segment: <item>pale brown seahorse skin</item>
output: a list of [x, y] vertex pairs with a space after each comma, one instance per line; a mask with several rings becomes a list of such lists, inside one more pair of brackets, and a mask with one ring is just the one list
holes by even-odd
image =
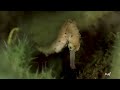
[[70, 23], [69, 26], [67, 30], [68, 32], [68, 46], [70, 50], [73, 50], [78, 51], [80, 47], [80, 40], [81, 34], [80, 36], [79, 30], [77, 26], [77, 23], [75, 21], [71, 21], [71, 25]]
[[81, 34], [80, 36], [79, 30], [77, 26], [77, 23], [73, 20], [69, 20], [70, 23], [67, 29], [68, 37], [68, 47], [70, 51], [70, 67], [73, 69], [77, 68], [75, 66], [75, 52], [79, 50], [80, 46], [80, 40]]
[[60, 31], [59, 32], [57, 39], [56, 39], [54, 43], [53, 41], [52, 47], [56, 53], [60, 53], [58, 52], [62, 51], [62, 50], [66, 45], [67, 47], [68, 39], [68, 33], [67, 29], [69, 25], [70, 24], [72, 23], [68, 22], [68, 19], [62, 26]]
[[55, 52], [58, 53], [68, 44], [69, 49], [72, 50], [78, 51], [80, 47], [80, 36], [79, 29], [77, 27], [77, 23], [74, 21], [70, 19], [68, 19], [62, 26], [62, 27], [57, 38], [55, 42], [53, 42], [52, 47], [53, 49], [54, 47]]

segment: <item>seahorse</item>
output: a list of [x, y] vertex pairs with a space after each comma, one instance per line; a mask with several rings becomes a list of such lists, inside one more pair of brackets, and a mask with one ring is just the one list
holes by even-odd
[[64, 47], [65, 48], [67, 46], [68, 42], [68, 34], [67, 29], [70, 23], [70, 22], [67, 21], [69, 20], [65, 21], [65, 22], [61, 27], [61, 29], [60, 29], [57, 37], [55, 41], [53, 41], [53, 43], [48, 47], [47, 48], [41, 47], [38, 46], [37, 49], [42, 52], [47, 56], [54, 53], [58, 53], [62, 51]]
[[70, 20], [70, 19], [67, 21], [71, 22], [68, 27], [67, 29], [68, 35], [68, 47], [70, 51], [70, 67], [73, 69], [77, 68], [75, 66], [75, 55], [76, 51], [78, 51], [80, 47], [80, 40], [81, 34], [80, 36], [79, 30], [77, 26], [77, 24], [74, 20]]
[[59, 31], [57, 39], [46, 49], [42, 47], [40, 47], [42, 48], [38, 47], [38, 50], [42, 52], [47, 56], [53, 53], [57, 53], [61, 52], [64, 48], [68, 46], [70, 53], [70, 67], [73, 69], [75, 69], [75, 52], [79, 50], [80, 46], [80, 36], [81, 38], [78, 27], [77, 28], [77, 23], [73, 20], [69, 19], [65, 21], [65, 22], [61, 27], [60, 31]]

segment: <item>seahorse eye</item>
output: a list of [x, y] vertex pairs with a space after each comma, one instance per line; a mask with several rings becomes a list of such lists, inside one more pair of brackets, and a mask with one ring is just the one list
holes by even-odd
[[68, 45], [69, 50], [72, 50], [73, 48], [73, 46], [70, 42]]

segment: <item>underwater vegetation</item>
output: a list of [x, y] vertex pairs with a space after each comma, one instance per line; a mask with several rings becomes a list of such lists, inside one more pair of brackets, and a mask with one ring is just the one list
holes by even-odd
[[[119, 53], [119, 46], [119, 38], [118, 40], [120, 29], [120, 18], [119, 20], [120, 15], [119, 12], [113, 11], [58, 11], [54, 12], [40, 11], [33, 11], [29, 12], [25, 11], [1, 11], [0, 14], [1, 21], [0, 22], [0, 41], [1, 39], [0, 48], [1, 46], [0, 53], [0, 78], [16, 78], [33, 79], [31, 78], [40, 79], [96, 79], [100, 79], [115, 78], [119, 78], [119, 70], [118, 72], [119, 64], [119, 55], [116, 53]], [[71, 24], [64, 26], [67, 28], [61, 28], [68, 19], [74, 20], [77, 24], [76, 28], [72, 29]], [[78, 48], [76, 52], [70, 47], [74, 47], [73, 42], [75, 42], [78, 41]], [[70, 60], [74, 61], [75, 69], [71, 69], [70, 64]], [[80, 35], [80, 39], [75, 37], [77, 34]], [[71, 38], [72, 34], [76, 39]], [[65, 39], [64, 37], [67, 33], [67, 38]], [[57, 42], [58, 40], [63, 42]], [[108, 75], [110, 72], [111, 76]], [[19, 29], [15, 31], [15, 29]]]
[[112, 61], [111, 65], [111, 69], [110, 70], [111, 74], [109, 78], [110, 79], [120, 79], [120, 64], [119, 66], [120, 62], [120, 54], [119, 56], [120, 52], [120, 32], [118, 32], [115, 37], [116, 37], [115, 43], [113, 47], [112, 54], [110, 58], [113, 59], [110, 61]]
[[10, 45], [6, 42], [2, 42], [1, 45], [2, 43], [0, 50], [0, 63], [1, 61], [0, 66], [0, 79], [55, 79], [54, 75], [53, 77], [52, 74], [52, 68], [50, 69], [43, 69], [41, 73], [38, 73], [37, 69], [35, 73], [32, 73], [31, 69], [30, 71], [31, 66], [30, 64], [32, 60], [33, 59], [36, 57], [32, 57], [32, 55], [34, 52], [33, 48], [32, 50], [32, 45], [29, 41], [29, 39], [27, 39], [27, 36], [23, 36], [21, 39], [17, 39], [16, 42], [12, 42]]

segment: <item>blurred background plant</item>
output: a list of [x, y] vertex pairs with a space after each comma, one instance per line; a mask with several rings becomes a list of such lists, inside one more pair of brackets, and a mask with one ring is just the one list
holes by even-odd
[[52, 68], [46, 69], [48, 68], [44, 69], [43, 69], [41, 73], [38, 73], [36, 69], [36, 73], [32, 73], [30, 70], [31, 66], [30, 65], [31, 61], [35, 58], [33, 57], [32, 56], [33, 52], [34, 54], [34, 49], [32, 48], [32, 44], [30, 43], [28, 38], [25, 35], [21, 38], [17, 39], [17, 41], [16, 42], [12, 42], [12, 43], [13, 44], [9, 45], [5, 42], [0, 43], [1, 44], [0, 53], [0, 78], [3, 79], [8, 79], [6, 78], [11, 79], [54, 79], [56, 78], [52, 76]]

